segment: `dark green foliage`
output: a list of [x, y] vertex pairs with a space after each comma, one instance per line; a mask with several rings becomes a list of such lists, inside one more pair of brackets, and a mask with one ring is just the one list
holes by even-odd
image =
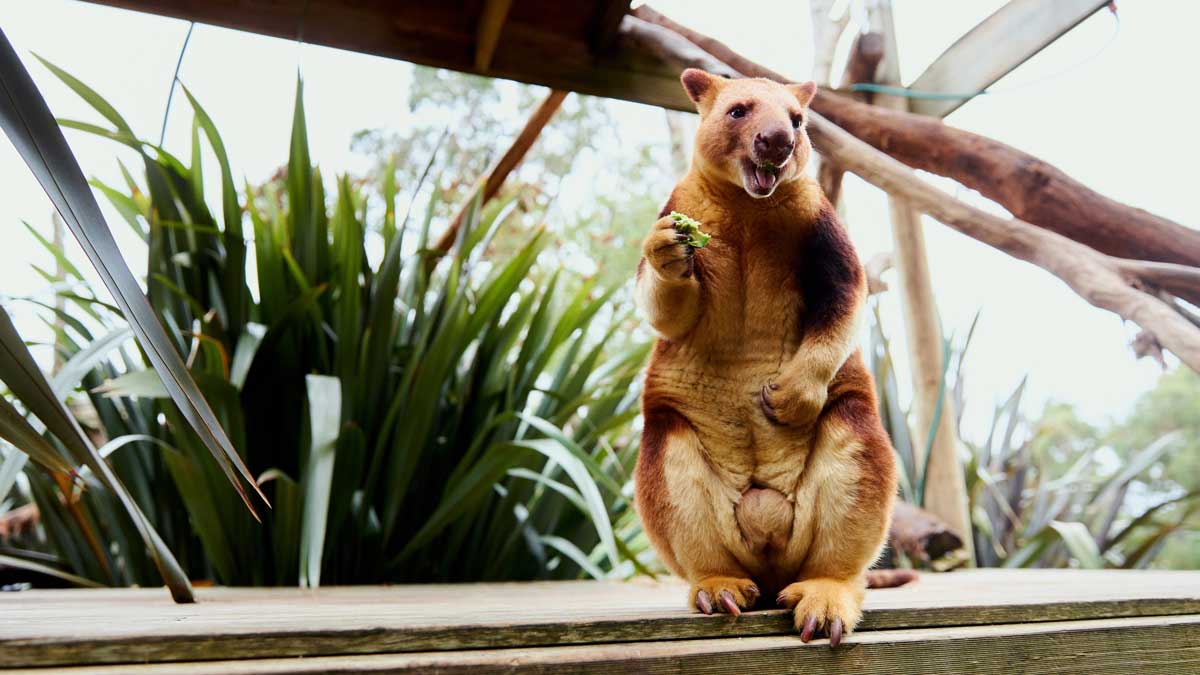
[[[112, 137], [137, 149], [145, 160], [145, 188], [128, 175], [127, 190], [96, 186], [148, 244], [147, 295], [224, 430], [274, 505], [258, 524], [140, 358], [126, 353], [124, 339], [110, 339], [68, 385], [96, 411], [96, 432], [112, 440], [111, 464], [192, 578], [212, 578], [223, 584], [297, 584], [578, 577], [632, 572], [646, 546], [630, 507], [628, 481], [636, 449], [627, 428], [637, 412], [639, 373], [647, 348], [614, 335], [624, 318], [610, 303], [611, 291], [586, 281], [563, 285], [560, 274], [533, 274], [548, 238], [541, 230], [522, 235], [513, 255], [494, 258], [487, 252], [512, 209], [471, 210], [449, 255], [441, 257], [426, 250], [441, 201], [432, 198], [419, 225], [397, 220], [395, 170], [370, 190], [342, 176], [330, 191], [309, 156], [301, 91], [298, 85], [289, 159], [283, 178], [238, 194], [216, 126], [189, 92], [195, 116], [190, 166], [124, 131], [64, 120], [63, 125]], [[100, 575], [80, 533], [48, 518], [44, 524], [60, 569], [104, 583], [155, 583], [135, 548], [119, 547], [121, 575]], [[120, 313], [79, 302], [68, 306], [66, 337], [58, 347], [75, 363], [105, 334], [125, 329]], [[221, 171], [220, 218], [207, 207], [200, 174], [205, 140]], [[31, 477], [38, 506], [53, 515], [56, 487]], [[384, 239], [381, 262], [369, 263], [367, 235]], [[100, 113], [117, 114], [96, 95], [87, 98]], [[104, 495], [97, 489], [85, 491], [85, 500]], [[246, 264], [256, 273], [246, 284]]]
[[[970, 452], [964, 471], [969, 499], [977, 565], [987, 567], [1148, 567], [1164, 552], [1163, 566], [1196, 568], [1195, 546], [1200, 512], [1200, 489], [1195, 468], [1200, 449], [1195, 440], [1200, 432], [1200, 377], [1183, 367], [1163, 376], [1157, 388], [1140, 398], [1128, 420], [1101, 431], [1079, 420], [1069, 406], [1049, 404], [1038, 420], [1028, 420], [1021, 411], [1025, 380], [994, 411], [991, 429], [982, 443], [959, 439]], [[889, 342], [884, 333], [876, 303], [872, 322], [871, 359], [883, 418], [897, 452], [901, 476], [901, 499], [920, 504], [925, 472], [917, 458], [928, 457], [929, 442], [922, 454], [915, 453], [906, 410], [900, 405]], [[954, 348], [948, 339], [941, 395], [950, 397], [959, 413], [963, 410], [962, 361], [978, 320], [977, 316], [961, 348]]]

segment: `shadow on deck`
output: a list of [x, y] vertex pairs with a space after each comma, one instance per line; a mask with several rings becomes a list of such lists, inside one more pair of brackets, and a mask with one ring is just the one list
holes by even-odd
[[756, 611], [737, 618], [694, 614], [684, 608], [684, 588], [676, 582], [563, 582], [300, 589], [200, 589], [197, 605], [174, 605], [162, 589], [62, 590], [0, 594], [0, 668], [28, 668], [14, 672], [79, 674], [254, 673], [646, 673], [959, 673], [1200, 674], [1200, 572], [1053, 570], [977, 570], [925, 576], [906, 588], [869, 591], [863, 625], [840, 649], [830, 650], [824, 640], [805, 645], [795, 635], [785, 611]]

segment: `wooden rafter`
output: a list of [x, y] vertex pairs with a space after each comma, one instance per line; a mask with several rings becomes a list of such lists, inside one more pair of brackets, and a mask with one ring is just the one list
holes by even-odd
[[[961, 37], [918, 77], [909, 88], [915, 91], [942, 94], [975, 93], [987, 88], [1107, 4], [1108, 0], [1012, 0]], [[941, 118], [949, 114], [968, 101], [970, 97], [949, 99], [920, 98], [910, 101], [910, 112]]]
[[[474, 73], [478, 22], [477, 3], [395, 1], [351, 2], [338, 0], [86, 0], [91, 3], [151, 13], [304, 42], [398, 59], [422, 65]], [[598, 3], [610, 0], [567, 2], [559, 0], [525, 0], [513, 4], [503, 28], [502, 45], [494, 53], [486, 75], [569, 91], [630, 100], [680, 110], [693, 110], [678, 83], [678, 74], [669, 65], [621, 49], [618, 38], [610, 54], [598, 54], [592, 42], [599, 38]], [[611, 20], [618, 23], [623, 13], [612, 8]]]
[[502, 31], [512, 5], [513, 0], [486, 0], [480, 15], [476, 32], [476, 40], [474, 62], [476, 70], [481, 73], [488, 72]]
[[597, 11], [593, 22], [591, 44], [592, 48], [598, 53], [603, 54], [611, 50], [616, 40], [622, 19], [629, 11], [631, 0], [599, 0]]

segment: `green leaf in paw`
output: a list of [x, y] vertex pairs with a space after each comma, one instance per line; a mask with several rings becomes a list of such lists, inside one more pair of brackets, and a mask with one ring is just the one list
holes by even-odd
[[701, 223], [684, 214], [674, 211], [668, 215], [674, 221], [676, 230], [687, 235], [687, 244], [692, 247], [697, 248], [703, 248], [707, 246], [711, 237], [710, 235], [701, 231], [700, 228]]

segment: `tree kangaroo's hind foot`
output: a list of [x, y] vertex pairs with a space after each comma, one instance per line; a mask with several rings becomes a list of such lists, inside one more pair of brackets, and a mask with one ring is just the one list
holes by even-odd
[[756, 604], [760, 594], [758, 586], [751, 579], [722, 576], [710, 576], [702, 579], [691, 587], [690, 596], [690, 604], [705, 614], [711, 614], [715, 611], [728, 613], [738, 617], [744, 610], [752, 609]]
[[864, 579], [843, 580], [815, 578], [790, 584], [779, 593], [776, 604], [794, 610], [794, 624], [803, 642], [808, 642], [815, 637], [825, 635], [829, 637], [831, 647], [837, 647], [841, 642], [843, 635], [853, 630], [861, 620], [861, 610], [866, 588]]

